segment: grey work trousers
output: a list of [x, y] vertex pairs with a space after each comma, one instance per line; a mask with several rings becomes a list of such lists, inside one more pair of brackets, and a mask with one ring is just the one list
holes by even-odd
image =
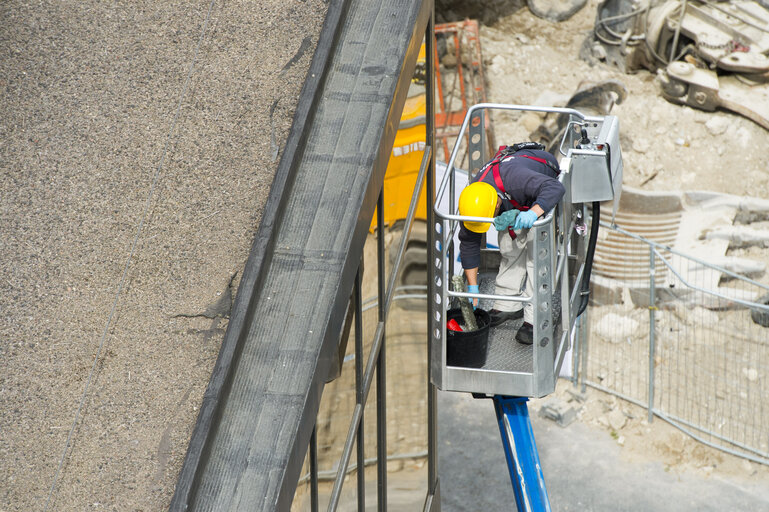
[[[524, 294], [531, 297], [533, 292], [533, 259], [532, 255], [533, 247], [533, 230], [524, 229], [520, 231], [514, 241], [506, 231], [500, 231], [498, 235], [500, 254], [501, 258], [499, 270], [496, 280], [495, 294], [512, 296]], [[531, 303], [524, 304], [519, 302], [496, 300], [492, 308], [502, 311], [518, 311], [524, 306], [524, 313], [523, 318], [525, 322], [533, 324], [533, 312]]]

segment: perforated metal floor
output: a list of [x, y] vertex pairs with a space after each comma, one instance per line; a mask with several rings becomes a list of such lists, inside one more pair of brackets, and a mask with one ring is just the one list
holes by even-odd
[[[523, 319], [508, 321], [496, 327], [490, 329], [486, 363], [482, 368], [488, 370], [524, 372], [533, 373], [533, 350], [531, 345], [523, 345], [515, 340], [515, 334], [522, 324]], [[494, 294], [496, 273], [490, 272], [481, 272], [479, 276], [479, 292], [485, 294]], [[480, 309], [491, 310], [494, 302], [490, 300], [481, 300], [479, 304]], [[552, 311], [560, 311], [560, 298], [559, 294], [554, 294]], [[556, 327], [555, 339], [559, 340], [562, 332], [560, 323], [553, 320]], [[553, 344], [553, 348], [557, 350], [557, 344]]]
[[[508, 321], [496, 327], [490, 329], [487, 358], [483, 369], [490, 370], [525, 372], [532, 372], [533, 364], [532, 346], [524, 345], [515, 340], [515, 334], [522, 324], [523, 319]], [[488, 294], [494, 294], [496, 273], [480, 273], [479, 278], [479, 288], [481, 293]], [[483, 300], [479, 302], [479, 307], [488, 311], [492, 309], [493, 301], [489, 300]]]
[[482, 369], [523, 372], [532, 373], [533, 364], [532, 345], [523, 345], [515, 340], [515, 334], [522, 324], [522, 320], [516, 320], [507, 322], [490, 330], [488, 350], [486, 363]]

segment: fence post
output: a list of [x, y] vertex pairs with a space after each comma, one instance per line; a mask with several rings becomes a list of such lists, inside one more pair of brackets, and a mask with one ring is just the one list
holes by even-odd
[[588, 306], [580, 317], [580, 333], [581, 363], [582, 369], [580, 373], [581, 386], [580, 390], [582, 394], [586, 392], [587, 364], [589, 337], [589, 312], [590, 308]]
[[649, 301], [649, 364], [648, 419], [650, 424], [653, 420], [654, 388], [655, 360], [655, 314], [656, 310], [655, 301], [655, 276], [656, 272], [655, 265], [655, 252], [654, 248], [651, 244], [649, 247], [649, 256], [650, 260], [649, 267], [650, 278]]
[[579, 374], [579, 369], [581, 345], [580, 335], [581, 323], [581, 317], [578, 317], [575, 324], [574, 333], [574, 342], [571, 348], [573, 356], [572, 357], [572, 384], [574, 388], [578, 388]]

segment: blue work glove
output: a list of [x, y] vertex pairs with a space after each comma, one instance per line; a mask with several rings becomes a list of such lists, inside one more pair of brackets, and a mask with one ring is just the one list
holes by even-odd
[[[470, 293], [479, 293], [479, 286], [477, 285], [468, 285], [467, 288], [467, 292]], [[477, 308], [476, 307], [478, 302], [478, 299], [472, 299], [473, 309]]]
[[519, 213], [519, 210], [513, 209], [502, 213], [498, 216], [494, 218], [494, 225], [497, 231], [502, 231], [506, 230], [513, 225]]
[[529, 210], [520, 213], [517, 217], [513, 227], [514, 230], [525, 229], [531, 228], [538, 218], [538, 215], [533, 210]]

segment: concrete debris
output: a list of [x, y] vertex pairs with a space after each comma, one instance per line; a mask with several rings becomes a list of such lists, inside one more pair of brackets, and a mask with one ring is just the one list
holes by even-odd
[[489, 71], [493, 74], [497, 75], [501, 75], [505, 71], [506, 67], [506, 61], [503, 55], [497, 55], [492, 58], [491, 63], [489, 67]]
[[648, 152], [651, 146], [649, 140], [642, 138], [638, 138], [633, 141], [632, 148], [634, 152], [640, 153], [644, 153]]
[[[535, 105], [547, 107], [554, 107], [568, 104], [571, 95], [561, 93], [548, 89], [543, 91], [538, 95], [533, 104]], [[545, 113], [537, 112], [530, 112], [534, 115], [536, 115], [541, 118], [545, 118]]]
[[728, 240], [730, 248], [748, 247], [758, 245], [766, 246], [769, 242], [769, 230], [758, 230], [743, 226], [732, 226], [728, 227], [722, 227], [707, 231], [704, 235], [704, 238], [710, 240], [715, 239]]
[[628, 338], [633, 336], [639, 329], [639, 322], [630, 317], [623, 316], [610, 312], [603, 316], [597, 324], [595, 328], [596, 334], [607, 340], [615, 343], [619, 343], [624, 341]]
[[557, 398], [549, 398], [542, 406], [539, 411], [539, 416], [545, 418], [552, 420], [562, 427], [565, 427], [572, 423], [576, 418], [577, 411], [575, 407], [571, 406]]
[[685, 319], [688, 318], [696, 318], [701, 325], [708, 327], [714, 326], [719, 323], [720, 319], [718, 313], [698, 306], [692, 307], [690, 305], [686, 308], [688, 312], [684, 314]]
[[522, 115], [520, 121], [521, 125], [529, 132], [533, 132], [541, 123], [542, 119], [537, 113], [531, 112], [527, 112]]
[[729, 256], [724, 256], [719, 258], [713, 258], [710, 262], [729, 271], [749, 277], [763, 274], [766, 270], [766, 264], [760, 261], [737, 257]]
[[625, 425], [627, 421], [627, 417], [621, 409], [614, 409], [607, 415], [607, 419], [609, 424], [611, 428], [617, 431], [621, 430]]
[[575, 389], [566, 389], [567, 393], [572, 397], [569, 401], [575, 400], [580, 403], [584, 403], [587, 399], [587, 395], [584, 393], [579, 392], [574, 390]]
[[743, 368], [742, 371], [743, 375], [747, 378], [748, 381], [752, 382], [756, 382], [758, 379], [758, 371], [754, 368]]
[[706, 122], [705, 126], [708, 130], [710, 134], [716, 136], [724, 134], [730, 125], [729, 119], [721, 116], [714, 116]]
[[698, 206], [702, 208], [733, 207], [742, 212], [765, 213], [769, 213], [769, 199], [757, 197], [741, 196], [709, 191], [688, 191], [683, 193], [683, 197], [687, 206]]

